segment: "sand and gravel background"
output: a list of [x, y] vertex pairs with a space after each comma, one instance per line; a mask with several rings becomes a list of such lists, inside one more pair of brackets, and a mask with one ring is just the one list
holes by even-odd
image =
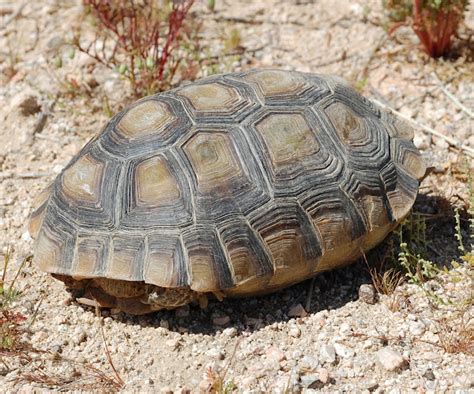
[[[404, 282], [391, 296], [373, 295], [365, 262], [357, 262], [349, 267], [323, 275], [270, 296], [240, 300], [212, 301], [205, 311], [194, 306], [137, 317], [103, 311], [99, 318], [93, 309], [74, 303], [61, 284], [27, 263], [16, 283], [20, 294], [11, 307], [31, 319], [20, 339], [36, 350], [24, 357], [0, 352], [0, 387], [7, 392], [31, 392], [36, 389], [111, 391], [118, 374], [127, 392], [205, 392], [219, 377], [237, 392], [334, 392], [469, 392], [474, 390], [473, 342], [466, 351], [447, 351], [446, 341], [460, 336], [459, 327], [473, 330], [472, 273], [465, 264], [431, 284], [433, 293], [459, 300], [471, 299], [471, 306], [438, 306], [418, 286]], [[195, 8], [196, 16], [203, 19], [202, 36], [211, 56], [221, 56], [225, 43], [223, 36], [232, 28], [240, 33], [243, 52], [238, 56], [222, 57], [214, 71], [233, 71], [263, 66], [340, 75], [361, 88], [365, 96], [374, 98], [469, 149], [474, 150], [474, 5], [471, 1], [451, 59], [431, 60], [419, 50], [416, 35], [407, 27], [401, 27], [389, 38], [383, 28], [381, 1], [219, 1], [213, 14], [200, 2]], [[10, 278], [34, 245], [25, 228], [34, 198], [61, 170], [86, 141], [101, 129], [108, 116], [103, 108], [105, 96], [114, 112], [121, 108], [128, 86], [117, 75], [78, 53], [59, 68], [53, 66], [58, 54], [67, 58], [66, 40], [83, 10], [79, 1], [39, 0], [35, 2], [1, 1], [0, 9], [0, 254], [12, 249]], [[417, 127], [415, 141], [434, 171], [423, 181], [415, 210], [426, 216], [429, 258], [442, 265], [460, 259], [455, 236], [454, 207], [463, 211], [462, 234], [468, 240], [466, 212], [469, 204], [468, 174], [473, 172], [472, 158], [445, 140]], [[63, 81], [72, 80], [94, 86], [89, 93], [69, 94]], [[114, 371], [104, 349], [104, 337], [110, 353]], [[11, 63], [17, 71], [11, 76]]]

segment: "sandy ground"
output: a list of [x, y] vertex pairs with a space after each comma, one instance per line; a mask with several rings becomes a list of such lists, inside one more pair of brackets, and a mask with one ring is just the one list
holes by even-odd
[[[384, 392], [473, 390], [473, 357], [459, 351], [450, 354], [442, 345], [447, 332], [455, 332], [460, 311], [434, 307], [416, 285], [402, 284], [394, 296], [381, 296], [374, 305], [358, 300], [359, 286], [371, 282], [362, 262], [347, 268], [317, 277], [312, 297], [308, 300], [310, 283], [306, 282], [271, 296], [236, 301], [212, 302], [206, 311], [194, 306], [137, 318], [103, 311], [103, 331], [112, 361], [126, 391], [204, 391], [221, 377], [239, 392], [276, 392], [309, 390]], [[214, 14], [198, 3], [196, 11], [203, 19], [203, 42], [210, 47], [209, 54], [221, 57], [213, 71], [232, 71], [262, 66], [342, 75], [366, 94], [448, 138], [437, 137], [417, 127], [415, 141], [435, 170], [423, 183], [415, 209], [429, 216], [427, 233], [430, 243], [430, 258], [444, 264], [459, 256], [454, 235], [453, 208], [468, 208], [467, 174], [473, 170], [472, 159], [456, 147], [474, 150], [474, 41], [474, 7], [471, 3], [451, 60], [432, 60], [419, 51], [416, 36], [404, 26], [388, 39], [383, 27], [380, 1], [218, 1]], [[101, 129], [108, 116], [104, 108], [104, 96], [114, 111], [121, 108], [127, 85], [118, 76], [79, 53], [72, 60], [64, 43], [82, 11], [79, 1], [40, 0], [26, 4], [12, 20], [21, 2], [0, 2], [0, 144], [0, 253], [5, 254], [8, 246], [13, 251], [10, 278], [25, 256], [32, 252], [32, 242], [25, 227], [34, 197], [59, 173], [83, 144]], [[11, 392], [31, 392], [34, 388], [111, 390], [117, 378], [105, 353], [99, 317], [91, 310], [72, 301], [60, 283], [27, 264], [16, 284], [22, 295], [13, 303], [14, 310], [35, 318], [21, 339], [44, 352], [25, 359], [0, 354], [0, 386]], [[465, 279], [458, 283], [447, 278], [433, 290], [448, 295], [470, 294], [469, 272], [461, 268], [458, 275]], [[232, 28], [239, 30], [244, 51], [240, 56], [221, 56], [227, 32]], [[81, 88], [72, 95], [64, 81], [74, 80], [81, 86], [93, 78], [98, 84], [91, 92]], [[33, 96], [41, 107], [25, 113], [23, 102]], [[54, 57], [63, 57], [63, 68], [54, 67]], [[309, 305], [308, 315], [296, 306]], [[472, 309], [466, 310], [465, 319], [472, 319]]]

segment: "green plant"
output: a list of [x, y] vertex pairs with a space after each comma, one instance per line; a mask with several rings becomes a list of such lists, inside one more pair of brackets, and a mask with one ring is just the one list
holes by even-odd
[[25, 264], [29, 260], [29, 256], [24, 258], [13, 279], [10, 284], [7, 284], [7, 271], [9, 267], [12, 253], [11, 248], [8, 247], [4, 255], [3, 272], [0, 281], [0, 353], [11, 352], [22, 350], [24, 346], [20, 340], [20, 335], [24, 330], [23, 323], [28, 319], [22, 314], [11, 310], [11, 303], [19, 297], [20, 293], [15, 287], [15, 284]]
[[224, 49], [226, 53], [234, 52], [240, 50], [242, 41], [240, 31], [236, 28], [232, 28], [227, 34], [226, 32], [226, 36], [224, 40]]
[[23, 259], [13, 279], [9, 285], [8, 285], [6, 280], [8, 267], [9, 267], [12, 253], [11, 248], [7, 248], [7, 250], [4, 256], [4, 260], [2, 277], [0, 281], [0, 310], [6, 309], [12, 301], [16, 300], [20, 293], [15, 288], [15, 284], [23, 268], [27, 262], [31, 259], [31, 256], [28, 256]]
[[115, 71], [130, 82], [134, 95], [140, 96], [167, 89], [181, 78], [195, 77], [197, 69], [196, 55], [199, 51], [198, 38], [198, 25], [188, 18], [189, 12], [195, 0], [183, 0], [179, 1], [165, 0], [160, 2], [156, 0], [120, 0], [116, 1], [106, 0], [83, 0], [87, 15], [94, 27], [96, 37], [87, 43], [81, 36], [81, 31], [76, 32], [72, 45], [75, 49], [92, 57], [98, 62]]
[[460, 23], [464, 16], [468, 1], [464, 0], [383, 0], [383, 5], [387, 12], [387, 16], [393, 26], [388, 30], [392, 32], [401, 25], [410, 23], [414, 31], [418, 37], [426, 53], [432, 57], [439, 57], [447, 54], [452, 44], [452, 39], [456, 32]]

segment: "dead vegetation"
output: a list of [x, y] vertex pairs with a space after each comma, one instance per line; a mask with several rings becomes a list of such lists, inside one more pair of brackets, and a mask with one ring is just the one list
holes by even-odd
[[[101, 370], [88, 363], [79, 363], [53, 351], [37, 349], [27, 339], [31, 334], [31, 328], [34, 323], [36, 315], [42, 300], [40, 300], [32, 315], [28, 316], [16, 310], [15, 302], [20, 300], [24, 294], [17, 290], [15, 285], [25, 265], [31, 261], [31, 256], [25, 257], [15, 272], [13, 279], [9, 281], [6, 275], [11, 264], [11, 250], [9, 247], [4, 255], [3, 270], [0, 285], [0, 361], [6, 369], [2, 372], [5, 374], [21, 365], [21, 371], [15, 378], [15, 384], [33, 383], [40, 388], [63, 391], [70, 390], [105, 390], [109, 392], [117, 392], [125, 385], [114, 365], [107, 346], [106, 336], [101, 319], [100, 328], [106, 359], [112, 372]], [[62, 371], [66, 370], [70, 373], [52, 373], [52, 371]], [[46, 367], [49, 362], [51, 366]]]

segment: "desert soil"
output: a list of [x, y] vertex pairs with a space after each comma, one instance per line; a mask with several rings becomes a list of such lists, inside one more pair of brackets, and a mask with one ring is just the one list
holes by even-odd
[[[465, 348], [463, 352], [447, 346], [461, 335], [459, 328], [465, 324], [472, 329], [473, 309], [463, 309], [462, 322], [457, 307], [441, 307], [425, 295], [420, 287], [405, 281], [392, 296], [373, 295], [365, 263], [358, 262], [344, 269], [323, 275], [270, 296], [240, 300], [211, 301], [207, 310], [194, 306], [137, 317], [103, 311], [98, 318], [94, 310], [73, 301], [60, 283], [27, 263], [16, 284], [21, 293], [12, 308], [29, 317], [31, 323], [20, 339], [37, 350], [27, 355], [0, 354], [0, 386], [4, 392], [30, 392], [36, 389], [111, 391], [119, 375], [124, 383], [122, 390], [140, 392], [204, 392], [221, 378], [239, 392], [357, 391], [362, 392], [449, 391], [468, 392], [474, 389], [474, 359]], [[434, 170], [423, 182], [415, 209], [426, 216], [430, 258], [444, 265], [460, 257], [454, 235], [453, 208], [466, 210], [468, 203], [467, 173], [472, 170], [472, 159], [457, 147], [474, 148], [473, 118], [474, 104], [474, 3], [470, 5], [450, 60], [431, 60], [419, 50], [417, 39], [409, 27], [401, 27], [389, 38], [383, 28], [381, 1], [243, 1], [218, 0], [214, 14], [199, 3], [194, 10], [203, 20], [203, 43], [209, 46], [209, 53], [220, 57], [217, 68], [224, 72], [265, 66], [341, 75], [363, 90], [364, 95], [378, 100], [459, 143], [458, 147], [417, 127], [415, 141]], [[0, 3], [0, 210], [0, 259], [9, 246], [13, 252], [8, 274], [11, 279], [24, 257], [32, 252], [33, 243], [25, 228], [34, 198], [62, 169], [85, 142], [98, 132], [109, 117], [104, 110], [104, 96], [114, 111], [120, 108], [129, 86], [115, 74], [80, 53], [70, 60], [66, 43], [83, 10], [79, 1], [41, 0], [33, 2], [9, 1]], [[457, 282], [448, 274], [432, 284], [432, 292], [448, 297], [470, 296], [472, 286], [465, 266], [454, 273], [465, 280]], [[243, 52], [237, 57], [222, 56], [226, 35], [233, 27], [240, 32]], [[79, 91], [72, 95], [64, 81], [75, 79]], [[100, 321], [116, 375], [107, 359]], [[64, 59], [62, 68], [54, 66], [57, 55]]]

